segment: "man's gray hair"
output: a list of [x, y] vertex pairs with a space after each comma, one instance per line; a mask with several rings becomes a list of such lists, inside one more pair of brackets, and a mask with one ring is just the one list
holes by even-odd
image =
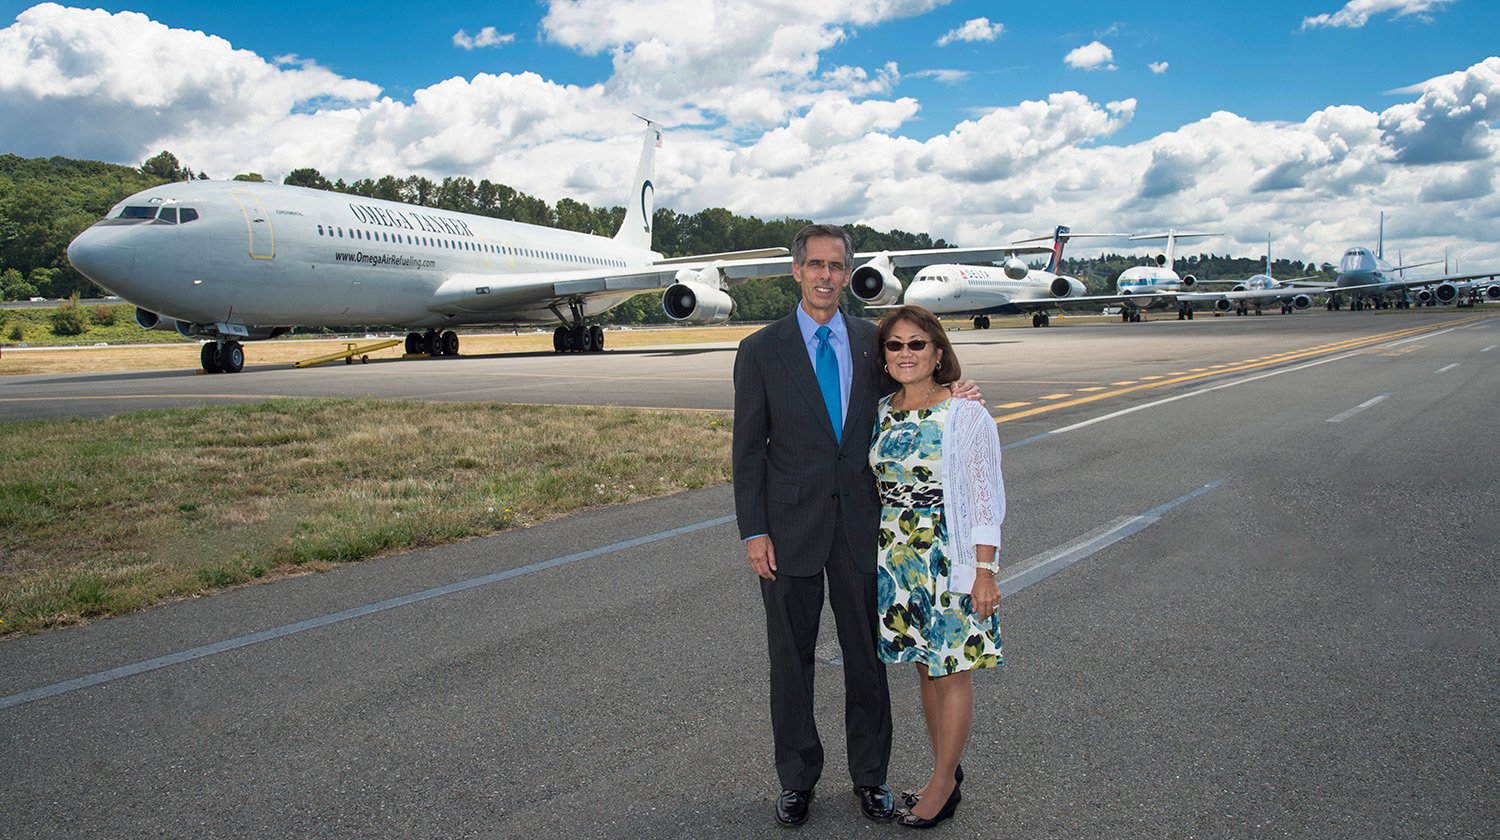
[[819, 224], [810, 224], [805, 226], [796, 234], [791, 249], [792, 258], [795, 264], [800, 265], [805, 263], [807, 255], [807, 242], [809, 238], [822, 237], [838, 239], [844, 243], [846, 272], [851, 268], [854, 256], [852, 238], [849, 233], [837, 225]]

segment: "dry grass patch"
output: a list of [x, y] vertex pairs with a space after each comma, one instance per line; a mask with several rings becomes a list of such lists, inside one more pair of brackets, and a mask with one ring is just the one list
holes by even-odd
[[[200, 365], [200, 345], [196, 342], [170, 345], [49, 348], [16, 348], [7, 344], [0, 353], [0, 376], [156, 369], [198, 369]], [[703, 343], [736, 342], [759, 327], [732, 324], [710, 327], [676, 327], [624, 329], [606, 329], [606, 349]], [[360, 347], [377, 343], [379, 339], [285, 339], [245, 343], [246, 365], [287, 364], [345, 350], [351, 341]], [[462, 354], [468, 356], [552, 351], [552, 333], [525, 332], [512, 334], [462, 334], [461, 341]], [[366, 354], [373, 359], [397, 359], [405, 350], [401, 345]]]
[[729, 481], [730, 420], [725, 416], [601, 408], [336, 400], [288, 400], [249, 405], [147, 411], [100, 420], [39, 421], [0, 428], [0, 632], [26, 632], [129, 611], [267, 577], [492, 533], [594, 506], [637, 500]]

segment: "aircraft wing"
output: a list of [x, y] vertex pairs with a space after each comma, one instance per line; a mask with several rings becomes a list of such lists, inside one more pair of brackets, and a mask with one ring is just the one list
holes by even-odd
[[855, 254], [855, 267], [881, 256], [888, 257], [894, 266], [901, 268], [920, 267], [943, 263], [987, 263], [999, 262], [1018, 254], [1031, 254], [1052, 253], [1052, 248], [1039, 246], [1023, 247], [1001, 247], [927, 249], [900, 251], [863, 252]]
[[[665, 289], [682, 278], [731, 288], [752, 279], [790, 275], [792, 266], [791, 256], [784, 247], [758, 250], [664, 259], [649, 266], [519, 274], [513, 277], [468, 273], [451, 275], [434, 293], [426, 306], [429, 311], [452, 314], [497, 312], [522, 306], [533, 309], [580, 298], [611, 297]], [[997, 261], [1017, 253], [1051, 252], [1044, 248], [984, 247], [871, 252], [855, 254], [855, 267], [884, 256], [898, 267], [917, 267], [958, 260]]]
[[1330, 290], [1322, 287], [1282, 287], [1273, 289], [1260, 289], [1218, 292], [1202, 292], [1180, 293], [1177, 299], [1190, 302], [1211, 302], [1222, 300], [1237, 302], [1242, 301], [1255, 304], [1284, 301], [1303, 295], [1323, 294]]

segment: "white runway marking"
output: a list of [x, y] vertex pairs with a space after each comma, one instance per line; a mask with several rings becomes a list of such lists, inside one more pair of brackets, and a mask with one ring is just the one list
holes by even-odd
[[1338, 423], [1373, 406], [1391, 396], [1394, 392], [1387, 392], [1330, 418], [1325, 422], [1334, 423]]
[[1123, 539], [1139, 532], [1160, 520], [1166, 512], [1219, 487], [1224, 480], [1217, 480], [1144, 513], [1134, 516], [1122, 517], [1065, 544], [1034, 556], [1002, 571], [998, 577], [1002, 596], [1009, 596], [1062, 571]]
[[735, 516], [724, 516], [535, 563], [493, 574], [454, 583], [250, 634], [6, 696], [0, 698], [0, 710], [234, 650], [404, 606], [549, 569], [734, 521]]
[[1461, 363], [1452, 363], [1436, 371], [1436, 373], [1441, 373], [1446, 372], [1455, 368], [1461, 365]]

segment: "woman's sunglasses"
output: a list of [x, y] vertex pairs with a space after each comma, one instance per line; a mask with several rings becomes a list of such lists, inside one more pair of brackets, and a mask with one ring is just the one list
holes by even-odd
[[902, 341], [894, 339], [889, 339], [882, 344], [888, 352], [895, 353], [899, 352], [904, 348], [908, 348], [914, 352], [922, 352], [931, 342], [925, 339], [914, 339], [903, 343]]

